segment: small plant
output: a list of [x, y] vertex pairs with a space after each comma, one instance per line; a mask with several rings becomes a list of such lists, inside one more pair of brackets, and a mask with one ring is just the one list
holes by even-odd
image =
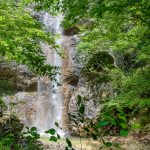
[[[106, 116], [109, 118], [101, 118], [101, 120], [98, 116], [94, 118], [90, 119], [85, 116], [85, 101], [87, 100], [79, 95], [77, 97], [77, 102], [76, 107], [77, 105], [77, 110], [76, 114], [72, 115], [73, 114], [69, 114], [70, 118], [70, 120], [74, 123], [74, 127], [78, 128], [77, 129], [78, 134], [80, 138], [81, 148], [81, 150], [83, 150], [82, 143], [82, 137], [88, 137], [88, 144], [86, 146], [85, 150], [86, 150], [88, 146], [91, 139], [99, 141], [103, 144], [100, 148], [109, 147], [113, 147], [118, 148], [119, 146], [118, 144], [107, 141], [106, 142], [103, 138], [103, 133], [102, 135], [101, 130], [106, 130], [110, 123], [111, 117], [113, 116]], [[122, 135], [127, 135], [127, 132], [124, 130], [121, 131]]]
[[23, 126], [24, 126], [20, 121], [15, 115], [9, 114], [9, 116], [6, 115], [6, 114], [2, 114], [4, 115], [0, 117], [0, 150], [43, 150], [43, 145], [37, 140], [40, 139], [40, 134], [39, 136], [38, 131], [36, 127], [32, 127], [30, 130], [27, 126], [27, 130], [26, 132], [22, 132]]
[[[55, 129], [51, 128], [53, 129], [46, 130], [48, 131], [44, 132], [51, 135], [49, 139], [50, 141], [57, 142], [59, 145], [59, 142], [57, 141], [59, 141], [61, 137], [60, 136]], [[65, 140], [67, 147], [66, 145], [65, 150], [75, 150], [73, 147], [72, 143], [71, 142], [68, 138], [65, 138]], [[62, 129], [61, 126], [60, 128], [58, 123], [55, 123], [55, 124], [58, 128]]]
[[31, 129], [27, 127], [27, 131], [22, 133], [25, 138], [24, 137], [24, 142], [27, 144], [24, 145], [25, 149], [30, 150], [43, 150], [44, 149], [42, 143], [39, 141], [37, 140], [40, 139], [40, 134], [38, 133], [38, 129], [36, 127], [32, 127]]

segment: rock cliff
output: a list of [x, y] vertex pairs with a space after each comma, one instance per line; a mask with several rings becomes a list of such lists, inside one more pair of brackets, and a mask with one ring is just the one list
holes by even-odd
[[6, 62], [2, 61], [0, 63], [0, 80], [7, 80], [11, 81], [12, 87], [17, 91], [36, 91], [37, 87], [37, 79], [35, 75], [24, 65], [17, 65], [14, 61], [10, 62]]

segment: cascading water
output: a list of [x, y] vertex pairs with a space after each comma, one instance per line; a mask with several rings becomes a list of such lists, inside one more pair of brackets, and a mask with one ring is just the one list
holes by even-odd
[[[54, 81], [49, 81], [51, 80], [47, 77], [40, 77], [39, 81], [38, 82], [38, 98], [36, 104], [36, 109], [37, 111], [35, 117], [35, 125], [39, 130], [41, 133], [51, 128], [56, 128], [55, 126], [55, 122], [59, 123], [61, 126], [62, 120], [62, 113], [63, 99], [61, 93], [61, 87], [56, 85], [58, 84]], [[56, 35], [59, 34], [60, 36], [60, 37], [57, 41], [56, 39], [56, 44], [59, 44], [61, 47], [61, 37], [62, 34], [60, 25], [62, 18], [61, 16], [52, 16], [47, 13], [44, 13], [40, 19], [46, 28], [48, 32], [49, 32]], [[47, 45], [43, 43], [41, 45], [46, 56], [46, 58], [47, 58], [45, 63], [48, 64], [60, 67], [61, 69], [61, 58], [54, 49], [51, 48]], [[55, 77], [58, 82], [61, 83], [61, 75], [57, 74], [56, 77]], [[58, 132], [61, 134], [63, 132], [59, 130]]]

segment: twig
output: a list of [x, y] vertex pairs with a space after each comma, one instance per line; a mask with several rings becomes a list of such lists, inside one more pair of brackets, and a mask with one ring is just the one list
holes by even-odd
[[80, 131], [79, 127], [78, 127], [80, 139], [81, 150], [82, 150], [82, 140]]
[[85, 150], [87, 150], [87, 148], [90, 142], [90, 137], [86, 146]]

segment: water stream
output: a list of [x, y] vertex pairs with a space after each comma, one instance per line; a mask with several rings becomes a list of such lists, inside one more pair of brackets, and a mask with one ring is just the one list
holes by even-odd
[[[55, 81], [51, 81], [48, 77], [40, 77], [38, 81], [38, 96], [36, 104], [36, 109], [37, 111], [35, 117], [35, 125], [39, 130], [41, 133], [51, 128], [56, 128], [55, 123], [56, 122], [60, 124], [61, 126], [62, 122], [62, 113], [63, 99], [61, 93], [61, 86], [58, 86], [56, 82]], [[59, 34], [60, 36], [60, 38], [56, 40], [56, 44], [59, 44], [61, 47], [62, 37], [62, 30], [60, 26], [61, 20], [62, 20], [62, 16], [52, 16], [47, 13], [43, 13], [45, 14], [42, 14], [41, 19], [42, 22], [46, 28], [47, 31], [51, 33], [56, 35]], [[41, 43], [41, 45], [46, 56], [46, 62], [44, 63], [60, 67], [60, 69], [62, 64], [61, 60], [61, 57], [57, 54], [56, 50], [53, 49], [47, 45], [43, 43]], [[61, 75], [59, 74], [56, 75], [56, 79], [60, 84], [61, 82]], [[59, 130], [58, 132], [61, 134], [63, 133]]]

